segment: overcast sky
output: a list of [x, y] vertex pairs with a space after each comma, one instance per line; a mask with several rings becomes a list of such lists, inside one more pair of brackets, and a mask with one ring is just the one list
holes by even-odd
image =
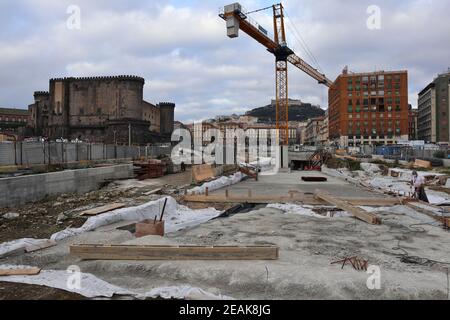
[[[70, 0], [0, 0], [0, 106], [26, 108], [33, 100], [32, 93], [37, 90], [48, 90], [48, 80], [53, 77], [133, 74], [146, 78], [144, 97], [148, 102], [172, 101], [177, 104], [176, 119], [183, 121], [199, 120], [221, 114], [242, 113], [253, 107], [267, 105], [275, 95], [274, 58], [261, 45], [242, 33], [238, 39], [227, 39], [225, 23], [218, 15], [219, 7], [229, 3], [221, 1]], [[370, 0], [285, 0], [284, 4], [289, 18], [286, 22], [289, 46], [308, 62], [316, 66], [297, 39], [294, 29], [298, 31], [328, 77], [333, 81], [347, 64], [351, 71], [360, 72], [380, 70], [409, 70], [410, 103], [417, 106], [417, 93], [438, 75], [450, 68], [450, 18], [450, 0]], [[327, 108], [327, 89], [291, 66], [289, 84], [290, 96]], [[367, 9], [371, 4], [381, 8], [381, 29], [370, 30], [367, 26]], [[67, 20], [72, 16], [66, 12], [70, 4], [80, 7], [81, 29], [68, 29]], [[251, 16], [268, 30], [273, 29], [270, 10]], [[241, 0], [242, 5], [250, 11], [272, 5], [273, 1]]]

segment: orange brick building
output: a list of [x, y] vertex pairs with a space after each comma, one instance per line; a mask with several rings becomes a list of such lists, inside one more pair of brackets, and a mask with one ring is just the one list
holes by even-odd
[[409, 129], [408, 124], [409, 107], [408, 100], [408, 76], [407, 71], [401, 71], [365, 73], [349, 73], [344, 71], [335, 81], [329, 92], [329, 138], [331, 142], [341, 147], [365, 145], [374, 145], [393, 144], [401, 140], [408, 140]]

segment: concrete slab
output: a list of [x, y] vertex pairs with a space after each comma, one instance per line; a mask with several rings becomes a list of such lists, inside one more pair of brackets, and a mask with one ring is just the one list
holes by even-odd
[[[302, 171], [293, 171], [290, 173], [285, 173], [281, 172], [275, 175], [260, 175], [258, 181], [251, 180], [247, 180], [227, 188], [230, 195], [237, 194], [247, 194], [247, 190], [251, 189], [253, 195], [258, 196], [270, 195], [285, 196], [291, 191], [296, 191], [308, 194], [313, 194], [318, 189], [324, 190], [335, 196], [342, 197], [358, 197], [383, 198], [383, 195], [372, 193], [342, 180], [325, 174], [320, 172]], [[302, 176], [314, 176], [325, 177], [329, 180], [326, 182], [306, 182], [301, 179]], [[225, 195], [225, 188], [211, 193], [214, 195]]]
[[[435, 264], [422, 264], [405, 263], [400, 259], [404, 251], [394, 249], [398, 247], [407, 250], [407, 254], [437, 261], [445, 261], [450, 255], [450, 238], [447, 231], [431, 225], [423, 225], [424, 232], [411, 232], [409, 225], [425, 222], [423, 215], [418, 214], [410, 215], [411, 210], [402, 206], [392, 208], [383, 208], [378, 212], [389, 224], [374, 226], [348, 218], [316, 218], [284, 213], [279, 210], [266, 208], [251, 212], [209, 222], [195, 228], [174, 233], [164, 238], [152, 236], [133, 240], [131, 234], [124, 231], [97, 231], [78, 236], [37, 254], [29, 254], [4, 261], [9, 264], [29, 264], [48, 269], [64, 270], [70, 265], [78, 265], [82, 272], [92, 273], [103, 280], [120, 287], [144, 293], [156, 287], [184, 285], [196, 286], [215, 294], [223, 294], [240, 299], [447, 299], [446, 271]], [[72, 243], [150, 244], [215, 245], [277, 245], [280, 249], [280, 259], [276, 261], [80, 261], [68, 255], [68, 246]], [[381, 287], [373, 291], [366, 285], [371, 274], [355, 270], [350, 266], [342, 267], [331, 262], [355, 255], [369, 261], [369, 265], [379, 268], [381, 275]]]

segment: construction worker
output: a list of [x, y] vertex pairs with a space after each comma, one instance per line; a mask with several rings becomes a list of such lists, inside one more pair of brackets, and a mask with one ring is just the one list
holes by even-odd
[[425, 185], [426, 185], [424, 177], [418, 175], [417, 171], [413, 171], [411, 184], [415, 191], [414, 196], [416, 199], [429, 203], [429, 201], [425, 191]]

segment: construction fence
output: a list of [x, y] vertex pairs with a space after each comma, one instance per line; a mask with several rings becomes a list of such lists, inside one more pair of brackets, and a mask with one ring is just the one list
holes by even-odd
[[123, 159], [131, 159], [135, 160], [144, 157], [157, 157], [164, 154], [170, 155], [171, 151], [171, 145], [134, 146], [112, 145], [102, 144], [84, 143], [48, 142], [15, 142], [13, 143], [0, 143], [0, 166], [17, 165], [25, 166], [47, 164], [60, 164], [87, 161]]

